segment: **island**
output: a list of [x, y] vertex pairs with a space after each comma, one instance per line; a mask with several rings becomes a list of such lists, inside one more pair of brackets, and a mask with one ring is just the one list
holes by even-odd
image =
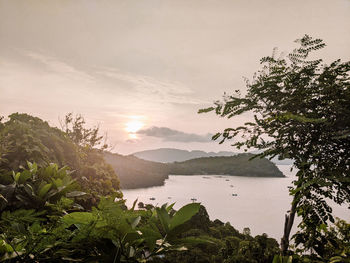
[[255, 154], [247, 153], [243, 153], [232, 156], [208, 157], [197, 158], [181, 162], [167, 163], [154, 162], [141, 159], [131, 155], [127, 156], [108, 152], [104, 155], [107, 163], [111, 165], [119, 177], [121, 188], [126, 189], [143, 188], [163, 185], [169, 175], [226, 175], [235, 176], [258, 177], [284, 177], [283, 174], [273, 162], [265, 158], [252, 158]]

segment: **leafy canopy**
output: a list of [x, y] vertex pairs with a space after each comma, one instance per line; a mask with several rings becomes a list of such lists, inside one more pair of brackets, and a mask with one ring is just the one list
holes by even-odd
[[286, 57], [276, 57], [276, 49], [273, 55], [261, 59], [262, 69], [256, 73], [251, 81], [246, 80], [247, 94], [243, 96], [238, 89], [233, 95], [225, 95], [222, 101], [216, 101], [214, 106], [200, 111], [200, 113], [213, 111], [221, 117], [232, 118], [247, 113], [253, 116], [252, 120], [239, 127], [229, 128], [213, 136], [213, 139], [221, 139], [220, 144], [227, 140], [233, 140], [233, 146], [240, 148], [253, 148], [262, 150], [261, 156], [277, 156], [281, 159], [290, 158], [294, 160], [294, 166], [299, 170], [291, 192], [294, 197], [293, 203], [297, 208], [297, 212], [303, 219], [300, 225], [303, 231], [299, 232], [296, 237], [296, 243], [303, 243], [306, 248], [313, 248], [320, 256], [324, 252], [324, 238], [319, 230], [319, 226], [327, 224], [328, 220], [334, 222], [331, 207], [327, 204], [326, 199], [330, 199], [339, 204], [350, 203], [350, 94], [350, 62], [342, 62], [337, 60], [327, 65], [323, 63], [322, 59], [309, 59], [313, 52], [326, 47], [322, 40], [306, 36], [296, 41], [301, 45]]
[[37, 163], [40, 167], [45, 166], [51, 163], [56, 163], [59, 167], [66, 166], [73, 170], [72, 177], [78, 181], [82, 189], [94, 195], [105, 195], [109, 194], [118, 195], [119, 185], [119, 180], [112, 167], [106, 163], [102, 152], [106, 146], [105, 144], [101, 145], [103, 137], [99, 135], [99, 131], [98, 127], [92, 128], [86, 128], [84, 118], [79, 115], [75, 117], [68, 113], [62, 130], [51, 126], [46, 122], [39, 118], [24, 114], [14, 113], [9, 116], [7, 121], [0, 122], [0, 172], [11, 175], [12, 171], [19, 171], [21, 167], [25, 167], [28, 161]]

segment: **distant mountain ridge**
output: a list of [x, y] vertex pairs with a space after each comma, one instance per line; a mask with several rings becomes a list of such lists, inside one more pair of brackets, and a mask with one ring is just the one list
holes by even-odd
[[160, 149], [148, 150], [133, 153], [132, 155], [141, 159], [147, 160], [149, 161], [165, 163], [180, 162], [198, 158], [209, 157], [232, 156], [237, 155], [237, 153], [228, 151], [212, 152], [208, 152], [197, 150], [190, 151], [171, 148], [158, 148]]
[[[193, 150], [191, 151], [172, 148], [160, 148], [158, 149], [148, 150], [136, 152], [130, 155], [141, 159], [154, 162], [165, 163], [182, 162], [194, 159], [206, 157], [225, 157], [234, 156], [240, 154], [240, 153], [228, 151], [211, 152], [207, 152], [198, 150]], [[292, 165], [293, 161], [290, 159], [279, 160], [275, 156], [271, 161], [276, 164], [285, 165]], [[251, 151], [247, 153], [257, 154], [261, 151]]]

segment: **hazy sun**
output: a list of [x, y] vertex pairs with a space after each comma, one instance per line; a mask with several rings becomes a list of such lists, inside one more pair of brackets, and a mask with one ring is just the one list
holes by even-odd
[[144, 125], [144, 123], [142, 121], [138, 120], [132, 120], [128, 122], [127, 122], [125, 126], [125, 130], [130, 133], [134, 133], [133, 134], [140, 130]]

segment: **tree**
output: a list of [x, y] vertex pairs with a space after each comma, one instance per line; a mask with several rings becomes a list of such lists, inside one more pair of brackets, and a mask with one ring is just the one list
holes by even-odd
[[[60, 167], [67, 165], [73, 170], [72, 177], [79, 182], [83, 190], [95, 196], [90, 200], [95, 200], [100, 195], [116, 195], [120, 196], [119, 187], [119, 180], [113, 169], [104, 159], [102, 151], [106, 148], [105, 144], [98, 148], [104, 138], [98, 134], [98, 128], [89, 129], [84, 127], [85, 122], [82, 116], [74, 118], [69, 114], [67, 115], [68, 121], [63, 131], [50, 125], [39, 118], [24, 114], [14, 113], [9, 116], [7, 121], [0, 123], [0, 173], [6, 174], [11, 176], [12, 171], [19, 171], [21, 167], [25, 167], [28, 161], [37, 163], [39, 167], [46, 166], [51, 163], [57, 163]], [[4, 183], [0, 177], [0, 184]]]
[[86, 124], [84, 117], [78, 113], [76, 116], [73, 116], [73, 113], [69, 113], [65, 116], [64, 121], [60, 121], [61, 126], [61, 130], [65, 132], [74, 143], [84, 148], [97, 148], [101, 150], [101, 151], [105, 150], [109, 147], [106, 142], [106, 136], [99, 135], [99, 125], [92, 128], [86, 128], [85, 124]]
[[261, 150], [260, 157], [267, 156], [271, 158], [276, 156], [280, 159], [290, 158], [294, 160], [294, 167], [298, 168], [297, 177], [290, 189], [290, 193], [293, 197], [291, 209], [286, 216], [284, 234], [281, 243], [282, 256], [286, 254], [289, 246], [289, 237], [296, 213], [302, 217], [302, 222], [299, 226], [300, 230], [294, 237], [297, 245], [302, 243], [305, 249], [310, 249], [322, 257], [325, 244], [321, 228], [334, 221], [331, 208], [326, 202], [328, 198], [339, 204], [350, 203], [350, 79], [350, 62], [342, 62], [337, 60], [328, 65], [324, 64], [322, 59], [309, 60], [310, 54], [326, 46], [322, 40], [306, 35], [297, 41], [301, 46], [285, 57], [277, 57], [275, 48], [273, 55], [261, 59], [262, 69], [255, 74], [252, 81], [246, 80], [247, 94], [243, 96], [238, 89], [233, 95], [224, 95], [223, 101], [216, 101], [213, 107], [199, 110], [199, 113], [214, 111], [221, 117], [232, 118], [245, 113], [253, 114], [253, 120], [239, 127], [229, 128], [213, 136], [214, 140], [221, 138], [220, 144], [227, 140], [235, 140], [232, 145], [238, 148], [255, 148]]

